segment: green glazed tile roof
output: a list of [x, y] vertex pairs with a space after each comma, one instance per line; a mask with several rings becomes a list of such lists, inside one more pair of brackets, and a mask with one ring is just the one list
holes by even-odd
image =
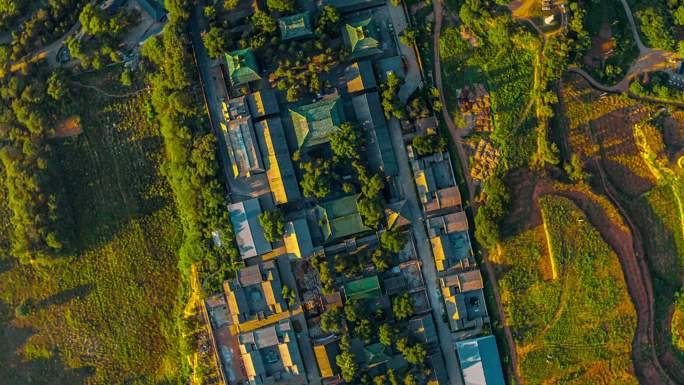
[[344, 293], [347, 298], [353, 300], [361, 300], [379, 298], [381, 295], [380, 284], [377, 276], [372, 276], [352, 281], [344, 284]]
[[355, 58], [372, 55], [383, 52], [381, 50], [379, 38], [377, 31], [377, 27], [373, 19], [369, 17], [369, 18], [353, 21], [344, 25], [343, 30], [343, 36], [345, 41], [349, 46], [351, 50], [351, 57]]
[[228, 71], [231, 82], [233, 86], [237, 86], [245, 84], [251, 81], [260, 80], [259, 69], [255, 56], [250, 48], [230, 52], [225, 55], [228, 67]]
[[306, 12], [305, 12], [280, 18], [278, 21], [281, 37], [282, 40], [286, 40], [310, 36], [313, 34], [311, 27], [310, 15]]
[[329, 142], [329, 136], [333, 131], [337, 130], [345, 118], [343, 109], [338, 96], [332, 99], [323, 100], [310, 104], [298, 107], [291, 108], [290, 112], [296, 134], [298, 147], [301, 148], [313, 146], [324, 143]]
[[319, 219], [321, 222], [321, 229], [326, 240], [339, 239], [362, 232], [371, 230], [364, 225], [361, 217], [358, 211], [356, 202], [358, 195], [351, 195], [323, 203], [318, 207], [319, 215]]

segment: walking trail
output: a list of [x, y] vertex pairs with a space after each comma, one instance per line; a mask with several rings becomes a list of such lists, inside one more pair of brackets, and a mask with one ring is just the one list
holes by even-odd
[[[435, 22], [433, 39], [434, 41], [435, 85], [440, 93], [440, 100], [442, 104], [442, 108], [441, 113], [451, 135], [456, 148], [467, 184], [470, 199], [474, 199], [475, 195], [475, 190], [474, 183], [470, 174], [466, 155], [459, 131], [449, 113], [444, 95], [445, 95], [442, 84], [442, 77], [440, 57], [440, 35], [443, 16], [443, 7], [442, 0], [433, 0], [433, 6]], [[516, 347], [511, 331], [506, 321], [502, 305], [496, 278], [493, 267], [490, 262], [486, 251], [483, 251], [483, 264], [485, 268], [490, 285], [494, 294], [498, 316], [501, 322], [509, 350], [513, 375], [517, 383], [522, 384], [519, 374], [519, 370]], [[472, 204], [473, 212], [476, 212], [476, 206]]]

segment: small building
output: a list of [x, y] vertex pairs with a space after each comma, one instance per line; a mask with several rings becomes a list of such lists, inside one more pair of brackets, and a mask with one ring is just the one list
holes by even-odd
[[340, 353], [339, 346], [335, 340], [332, 340], [325, 343], [317, 344], [313, 347], [321, 378], [329, 378], [338, 374], [340, 370], [336, 363], [336, 358]]
[[352, 93], [359, 92], [375, 88], [377, 84], [372, 65], [369, 61], [359, 61], [351, 64], [345, 68], [345, 77], [347, 84], [347, 92]]
[[381, 47], [379, 28], [371, 17], [361, 19], [355, 20], [344, 24], [342, 28], [342, 36], [351, 53], [350, 58], [355, 59], [376, 55], [382, 53], [382, 45]]
[[275, 261], [271, 260], [240, 269], [237, 273], [237, 278], [225, 281], [224, 288], [233, 325], [239, 325], [252, 320], [261, 320], [273, 315], [280, 314], [288, 309], [286, 301], [282, 296], [282, 287], [277, 266]]
[[411, 337], [420, 342], [429, 346], [439, 345], [439, 340], [436, 327], [431, 313], [427, 313], [411, 319], [408, 323], [407, 328]]
[[394, 56], [390, 57], [384, 58], [375, 61], [375, 65], [379, 74], [381, 82], [387, 81], [388, 74], [393, 73], [400, 78], [405, 78], [406, 76], [404, 64], [400, 56]]
[[244, 85], [250, 82], [260, 80], [259, 67], [255, 56], [251, 48], [244, 48], [246, 49], [236, 50], [225, 54], [225, 56], [228, 68], [228, 73], [230, 81], [233, 87]]
[[270, 89], [264, 89], [252, 93], [246, 96], [247, 103], [249, 107], [249, 110], [253, 119], [257, 120], [263, 117], [278, 114], [280, 110], [278, 104], [274, 91]]
[[504, 377], [495, 338], [493, 335], [485, 336], [456, 342], [456, 346], [465, 385], [505, 385]]
[[259, 145], [268, 182], [274, 201], [278, 205], [295, 201], [301, 198], [301, 195], [295, 173], [281, 120], [279, 117], [269, 117], [254, 124], [256, 135], [259, 141]]
[[428, 380], [427, 385], [448, 385], [449, 383], [448, 372], [441, 352], [438, 350], [433, 353], [427, 357], [428, 365], [431, 369], [431, 374]]
[[345, 283], [343, 287], [345, 296], [347, 300], [358, 301], [379, 299], [382, 295], [379, 280], [376, 274], [372, 276]]
[[385, 215], [387, 222], [387, 226], [388, 230], [400, 228], [411, 224], [410, 216], [409, 207], [406, 200], [399, 201], [388, 204], [385, 210]]
[[298, 149], [304, 149], [329, 142], [329, 136], [332, 132], [336, 131], [345, 120], [345, 115], [339, 95], [331, 98], [321, 100], [304, 106], [294, 107], [289, 110], [294, 127], [297, 140], [297, 145]]
[[455, 177], [453, 171], [449, 154], [445, 152], [419, 158], [414, 158], [410, 160], [419, 197], [423, 206], [423, 210], [428, 214], [435, 214], [453, 209], [461, 209], [462, 202], [460, 193], [455, 183]]
[[[283, 319], [278, 323], [238, 335], [240, 352], [250, 385], [270, 384], [282, 381], [286, 381], [298, 376], [305, 376], [305, 371], [300, 354], [295, 333], [289, 319]], [[302, 383], [306, 383], [305, 378]]]
[[428, 219], [428, 233], [431, 243], [435, 262], [437, 270], [441, 272], [451, 269], [464, 269], [476, 265], [468, 231], [468, 222], [465, 212], [462, 211], [442, 216]]
[[323, 236], [326, 242], [344, 239], [344, 238], [371, 230], [371, 229], [364, 225], [361, 217], [358, 211], [357, 202], [358, 194], [343, 197], [322, 203], [315, 208], [317, 219], [320, 225]]
[[289, 254], [297, 258], [303, 258], [310, 256], [314, 250], [311, 236], [307, 221], [303, 218], [299, 218], [285, 223], [284, 240], [286, 249]]
[[454, 331], [482, 327], [488, 318], [483, 289], [483, 281], [479, 270], [475, 269], [469, 271], [452, 274], [448, 276], [440, 278], [440, 284], [446, 307], [450, 328]]
[[310, 16], [308, 12], [305, 12], [279, 18], [278, 21], [278, 26], [280, 31], [281, 39], [284, 41], [296, 39], [307, 38], [313, 36], [313, 32], [312, 30]]
[[333, 6], [341, 12], [344, 13], [363, 10], [384, 4], [386, 3], [386, 0], [324, 0], [325, 4]]
[[228, 206], [230, 217], [239, 251], [242, 259], [246, 259], [272, 251], [271, 245], [265, 238], [263, 229], [258, 219], [259, 214], [261, 214], [261, 208], [258, 199], [255, 198], [232, 204]]
[[394, 176], [398, 175], [398, 167], [389, 131], [386, 124], [380, 98], [377, 92], [373, 91], [365, 94], [354, 96], [352, 100], [357, 120], [362, 127], [365, 135], [368, 158], [369, 165], [372, 171], [380, 171], [388, 176]]
[[249, 177], [256, 173], [260, 173], [264, 171], [264, 166], [259, 148], [257, 147], [253, 124], [244, 97], [238, 97], [222, 103], [223, 120], [220, 123], [221, 129], [227, 145], [228, 149], [231, 166], [231, 171], [234, 177]]
[[392, 359], [390, 348], [378, 342], [370, 345], [366, 345], [360, 340], [355, 338], [351, 340], [351, 346], [350, 350], [354, 356], [355, 360], [360, 367], [366, 369], [371, 369], [386, 363]]

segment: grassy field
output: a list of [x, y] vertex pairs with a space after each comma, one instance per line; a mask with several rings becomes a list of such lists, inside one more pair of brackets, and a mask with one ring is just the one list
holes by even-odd
[[[84, 131], [80, 136], [58, 140], [55, 145], [74, 215], [78, 253], [71, 259], [45, 269], [17, 265], [11, 261], [3, 261], [0, 271], [0, 375], [3, 384], [177, 384], [183, 364], [178, 348], [175, 322], [180, 288], [176, 254], [181, 240], [181, 228], [165, 180], [159, 173], [163, 149], [158, 129], [148, 122], [144, 107], [146, 92], [125, 98], [110, 98], [94, 90], [74, 86], [75, 101], [72, 112], [80, 115]], [[85, 83], [100, 81], [104, 74], [97, 74], [98, 78], [79, 79]]]
[[517, 343], [521, 375], [528, 384], [546, 383], [609, 384], [637, 383], [634, 376], [630, 354], [632, 340], [636, 324], [635, 310], [628, 295], [618, 258], [578, 208], [569, 199], [553, 196], [544, 196], [540, 200], [543, 223], [505, 241], [503, 245], [499, 284], [505, 311]]

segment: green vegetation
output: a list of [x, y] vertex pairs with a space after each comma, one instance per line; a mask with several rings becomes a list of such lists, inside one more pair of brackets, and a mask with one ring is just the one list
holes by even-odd
[[[632, 341], [636, 325], [635, 311], [628, 294], [618, 258], [583, 214], [569, 199], [555, 196], [545, 196], [540, 199], [544, 231], [540, 228], [529, 230], [505, 241], [501, 255], [504, 259], [501, 263], [510, 264], [510, 268], [500, 274], [499, 283], [505, 313], [517, 343], [521, 374], [526, 383], [535, 384], [546, 382], [562, 383], [571, 379], [585, 383], [636, 384], [630, 356]], [[544, 253], [546, 243], [549, 249]]]
[[684, 91], [673, 88], [668, 85], [669, 75], [663, 72], [655, 72], [650, 75], [648, 84], [644, 85], [637, 79], [630, 84], [629, 90], [636, 95], [652, 98], [657, 100], [681, 102], [684, 101]]
[[264, 231], [264, 235], [267, 241], [274, 242], [278, 240], [284, 233], [284, 229], [283, 212], [279, 210], [274, 210], [272, 211], [265, 211], [258, 216], [259, 221]]
[[672, 50], [675, 48], [675, 40], [672, 33], [672, 26], [661, 7], [647, 7], [635, 12], [636, 19], [638, 20], [641, 31], [646, 39], [645, 44], [653, 48]]
[[395, 316], [400, 320], [404, 320], [409, 318], [415, 314], [415, 308], [412, 299], [408, 293], [404, 293], [404, 294], [397, 296], [392, 299], [392, 310]]
[[[179, 331], [175, 319], [181, 308], [178, 298], [181, 282], [177, 267], [177, 251], [181, 244], [182, 230], [168, 185], [158, 172], [163, 153], [158, 126], [147, 120], [143, 108], [149, 94], [143, 93], [127, 99], [109, 99], [93, 91], [70, 92], [65, 111], [78, 114], [85, 131], [81, 136], [53, 141], [53, 150], [58, 160], [52, 167], [59, 169], [74, 217], [73, 258], [55, 263], [48, 268], [31, 265], [21, 265], [0, 257], [0, 315], [0, 376], [7, 385], [40, 384], [104, 384], [121, 383], [135, 377], [140, 384], [175, 383], [186, 374], [185, 362], [179, 351]], [[0, 186], [0, 211], [2, 215], [0, 246], [7, 252], [5, 204], [6, 190]], [[116, 73], [97, 73], [80, 81], [109, 80], [108, 86], [115, 88]], [[4, 306], [16, 308], [15, 318], [3, 311]]]
[[447, 140], [443, 137], [435, 133], [429, 133], [424, 135], [417, 135], [413, 138], [412, 145], [416, 152], [419, 156], [423, 156], [430, 155], [436, 153], [441, 153], [446, 151], [447, 145]]
[[486, 196], [486, 200], [483, 205], [479, 208], [475, 217], [475, 236], [478, 242], [491, 251], [500, 243], [501, 239], [500, 223], [507, 213], [511, 198], [508, 189], [500, 178], [493, 176], [486, 180], [483, 187], [483, 192]]
[[383, 110], [387, 119], [394, 117], [398, 119], [404, 119], [406, 116], [405, 106], [398, 96], [398, 92], [404, 81], [392, 71], [387, 75], [387, 79], [385, 83], [381, 84], [381, 94]]
[[[183, 227], [184, 241], [179, 250], [179, 265], [183, 278], [189, 277], [191, 265], [197, 263], [201, 274], [213, 277], [214, 281], [207, 284], [211, 287], [218, 287], [227, 273], [234, 270], [238, 259], [237, 251], [234, 246], [228, 211], [224, 209], [226, 202], [216, 157], [216, 138], [207, 128], [204, 113], [192, 86], [197, 79], [193, 70], [188, 37], [184, 31], [188, 16], [183, 3], [166, 5], [172, 13], [162, 35], [148, 40], [142, 52], [151, 68], [148, 80], [152, 87], [152, 105], [159, 121], [167, 156], [162, 167], [163, 172], [172, 188]], [[215, 246], [212, 240], [213, 232], [217, 232], [224, 238], [223, 247]]]

